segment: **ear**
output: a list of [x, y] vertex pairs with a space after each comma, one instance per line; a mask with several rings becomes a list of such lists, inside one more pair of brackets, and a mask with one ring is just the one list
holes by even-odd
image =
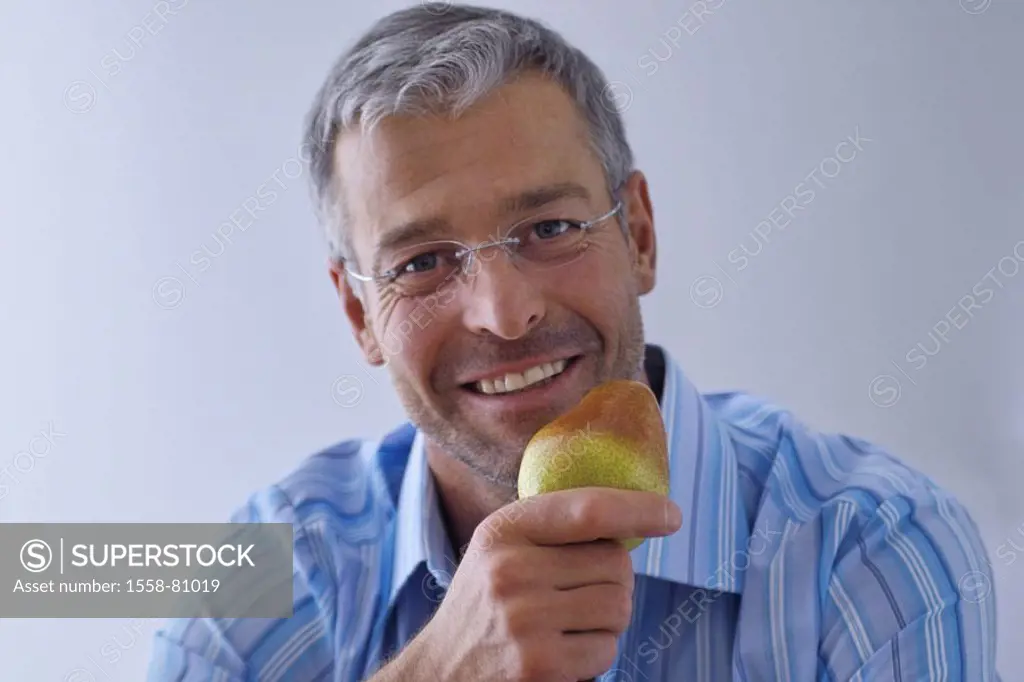
[[361, 294], [354, 290], [342, 264], [330, 258], [328, 262], [329, 275], [351, 325], [355, 339], [362, 351], [367, 362], [371, 365], [378, 366], [386, 364], [383, 352], [378, 343], [372, 329], [367, 323], [368, 316]]
[[625, 205], [625, 215], [629, 234], [631, 263], [637, 282], [639, 295], [648, 294], [655, 287], [656, 273], [656, 239], [653, 221], [653, 208], [650, 200], [648, 184], [642, 171], [635, 170], [630, 176], [621, 190], [621, 198]]

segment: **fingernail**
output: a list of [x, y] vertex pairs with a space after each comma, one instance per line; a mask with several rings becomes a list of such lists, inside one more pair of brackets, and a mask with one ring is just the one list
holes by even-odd
[[666, 519], [669, 526], [674, 529], [678, 529], [681, 525], [682, 521], [682, 513], [679, 507], [673, 502], [669, 500], [666, 506]]

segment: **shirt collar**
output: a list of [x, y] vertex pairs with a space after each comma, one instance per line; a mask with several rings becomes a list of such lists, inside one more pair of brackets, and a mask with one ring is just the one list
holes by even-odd
[[669, 453], [670, 497], [681, 508], [683, 519], [681, 529], [669, 537], [649, 539], [631, 553], [635, 573], [724, 592], [741, 593], [745, 569], [749, 563], [748, 549], [750, 538], [748, 515], [738, 488], [738, 468], [733, 443], [727, 431], [727, 425], [698, 391], [669, 353], [665, 351], [665, 376], [661, 410], [666, 429]]
[[[738, 470], [733, 446], [722, 421], [665, 350], [665, 373], [661, 410], [666, 429], [669, 452], [670, 496], [683, 512], [682, 528], [670, 537], [649, 539], [631, 553], [635, 573], [722, 592], [741, 593], [750, 535], [747, 512], [738, 490]], [[392, 603], [401, 588], [424, 561], [437, 583], [446, 589], [457, 564], [443, 521], [432, 473], [427, 466], [424, 435], [418, 429], [412, 442], [398, 500], [392, 590], [388, 601]]]
[[397, 506], [393, 578], [389, 603], [393, 602], [398, 592], [422, 563], [426, 562], [427, 568], [441, 586], [446, 589], [457, 566], [442, 516], [433, 476], [426, 462], [425, 437], [417, 428], [411, 447]]

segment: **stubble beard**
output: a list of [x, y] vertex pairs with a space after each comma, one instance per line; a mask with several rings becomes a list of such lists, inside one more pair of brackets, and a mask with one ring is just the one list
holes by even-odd
[[[510, 502], [517, 498], [517, 485], [519, 469], [525, 448], [536, 429], [531, 426], [530, 434], [513, 439], [507, 436], [497, 437], [490, 436], [483, 430], [473, 426], [472, 415], [459, 415], [464, 418], [456, 422], [447, 418], [436, 409], [426, 404], [421, 395], [401, 377], [393, 375], [392, 379], [404, 408], [412, 421], [434, 445], [446, 454], [461, 462], [495, 489], [499, 496]], [[643, 364], [645, 345], [642, 317], [638, 297], [631, 297], [622, 337], [623, 341], [616, 354], [610, 370], [606, 372], [599, 366], [595, 386], [613, 379], [641, 379], [643, 375]]]

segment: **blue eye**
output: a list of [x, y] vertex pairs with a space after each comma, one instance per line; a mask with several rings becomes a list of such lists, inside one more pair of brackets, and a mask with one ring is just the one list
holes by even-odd
[[423, 272], [434, 269], [438, 264], [438, 254], [435, 252], [427, 252], [418, 255], [407, 261], [403, 266], [398, 269], [399, 274]]
[[539, 239], [546, 240], [561, 236], [578, 226], [567, 220], [561, 219], [554, 219], [539, 222], [533, 225], [533, 232]]

